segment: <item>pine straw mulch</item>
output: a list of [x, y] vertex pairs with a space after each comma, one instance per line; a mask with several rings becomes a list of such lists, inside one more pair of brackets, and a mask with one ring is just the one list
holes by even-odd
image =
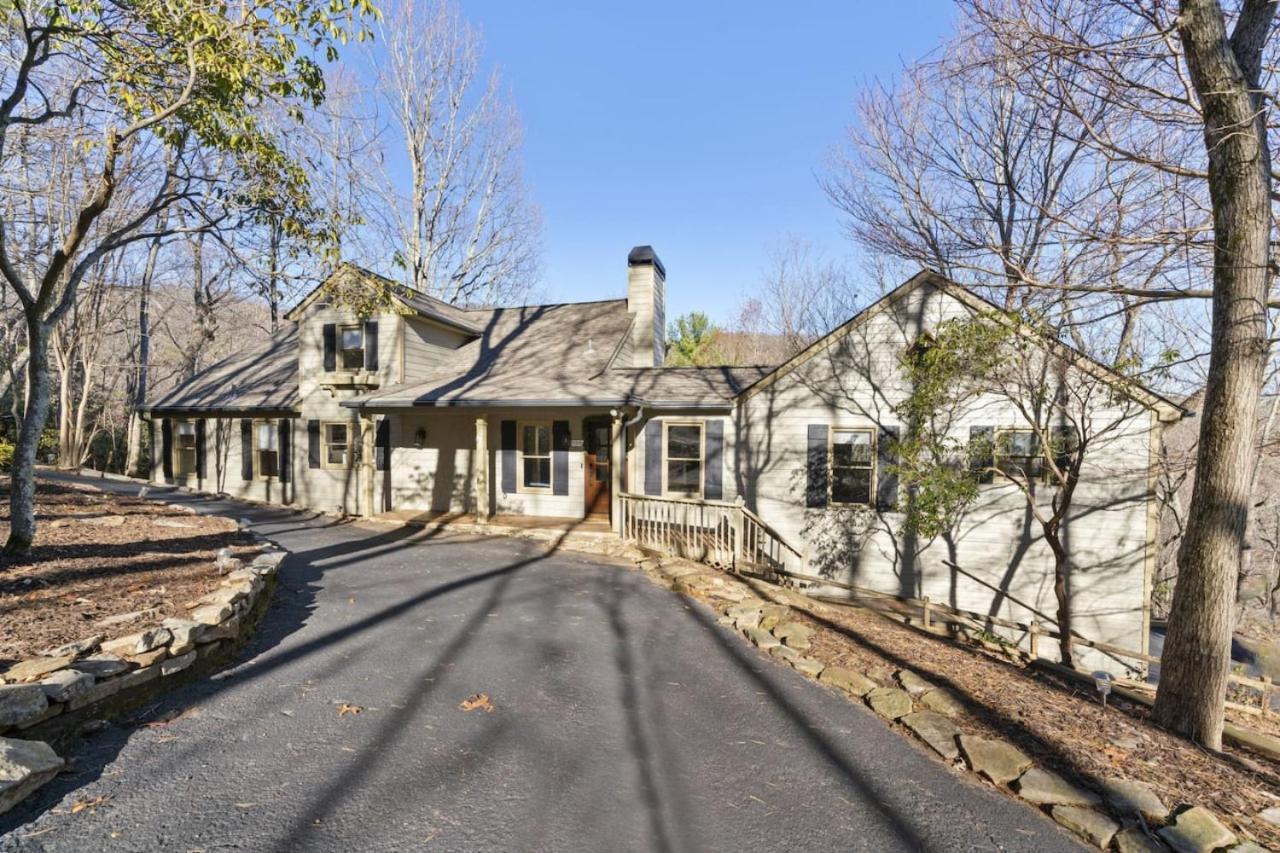
[[[756, 580], [748, 583], [762, 597], [805, 607], [795, 618], [815, 628], [809, 655], [825, 664], [849, 667], [884, 685], [895, 685], [893, 673], [908, 668], [936, 686], [948, 689], [967, 709], [954, 720], [964, 732], [1009, 740], [1042, 765], [1095, 790], [1101, 778], [1119, 777], [1145, 782], [1171, 807], [1195, 803], [1214, 811], [1242, 840], [1251, 839], [1269, 849], [1280, 850], [1280, 829], [1255, 817], [1264, 808], [1280, 805], [1280, 761], [1230, 748], [1228, 757], [1216, 756], [1150, 723], [1149, 709], [1112, 697], [1106, 710], [1087, 687], [987, 652], [979, 647], [935, 637], [863, 608], [819, 603]], [[746, 582], [699, 565], [700, 572], [716, 575], [731, 585]], [[696, 583], [690, 593], [714, 605], [715, 600]]]
[[[0, 671], [12, 663], [34, 657], [51, 648], [94, 635], [121, 636], [186, 612], [186, 604], [218, 588], [220, 579], [213, 567], [218, 549], [228, 547], [239, 557], [255, 551], [251, 538], [229, 519], [193, 514], [154, 500], [105, 494], [91, 485], [37, 480], [37, 535], [30, 553], [20, 558], [0, 556]], [[0, 532], [7, 536], [9, 513], [7, 481], [0, 486]], [[135, 612], [136, 618], [101, 626], [103, 619]]]

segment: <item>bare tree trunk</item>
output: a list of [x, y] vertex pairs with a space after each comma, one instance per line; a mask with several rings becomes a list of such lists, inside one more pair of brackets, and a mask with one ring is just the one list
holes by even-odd
[[72, 384], [76, 370], [76, 355], [79, 345], [74, 331], [68, 336], [55, 328], [51, 343], [55, 361], [58, 362], [58, 467], [69, 467], [73, 465], [72, 459], [76, 453], [76, 431], [72, 422], [76, 408], [72, 403]]
[[1280, 412], [1280, 396], [1275, 396], [1271, 402], [1265, 421], [1259, 429], [1258, 442], [1259, 448], [1254, 457], [1250, 472], [1250, 504], [1242, 546], [1240, 563], [1238, 567], [1235, 595], [1237, 604], [1243, 614], [1243, 604], [1242, 600], [1247, 582], [1252, 573], [1254, 543], [1257, 536], [1257, 512], [1266, 505], [1265, 495], [1260, 502], [1254, 498], [1258, 494], [1259, 476], [1263, 463], [1267, 456], [1266, 447], [1268, 440], [1274, 429], [1277, 416]]
[[[149, 310], [152, 283], [161, 242], [158, 238], [151, 241], [139, 291], [138, 320], [139, 341], [136, 372], [134, 380], [129, 418], [126, 469], [128, 476], [137, 477], [142, 476], [142, 448], [143, 422], [139, 412], [146, 401], [148, 390], [151, 338]], [[165, 216], [161, 221], [162, 230], [167, 220]]]
[[268, 299], [270, 314], [270, 327], [273, 334], [279, 331], [280, 299], [280, 257], [283, 234], [282, 224], [278, 218], [272, 218], [269, 237], [268, 256], [269, 262]]
[[1258, 406], [1267, 355], [1267, 301], [1269, 288], [1270, 174], [1264, 107], [1258, 86], [1262, 51], [1275, 12], [1276, 0], [1244, 0], [1234, 34], [1228, 39], [1223, 11], [1216, 0], [1182, 0], [1179, 30], [1187, 65], [1203, 111], [1215, 234], [1212, 343], [1193, 491], [1169, 622], [1154, 713], [1157, 722], [1214, 750], [1221, 750], [1236, 578], [1247, 521]]
[[47, 419], [51, 380], [48, 354], [50, 330], [43, 322], [28, 319], [27, 401], [13, 458], [10, 488], [10, 532], [4, 548], [6, 554], [22, 554], [29, 549], [35, 534], [35, 468], [40, 437]]
[[1070, 570], [1070, 561], [1065, 547], [1056, 531], [1052, 533], [1045, 529], [1045, 540], [1054, 555], [1054, 579], [1053, 588], [1056, 604], [1056, 619], [1060, 635], [1059, 648], [1061, 661], [1065, 666], [1074, 667], [1075, 663], [1072, 643], [1070, 639], [1073, 632], [1073, 623], [1068, 584]]

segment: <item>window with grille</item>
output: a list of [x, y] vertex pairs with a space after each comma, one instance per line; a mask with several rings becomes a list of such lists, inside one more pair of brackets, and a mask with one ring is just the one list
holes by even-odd
[[874, 432], [869, 429], [833, 429], [831, 434], [830, 475], [831, 502], [838, 504], [852, 504], [867, 505], [871, 503], [872, 485], [874, 470]]
[[339, 351], [339, 359], [340, 367], [345, 370], [359, 370], [363, 369], [365, 362], [364, 348], [365, 344], [363, 330], [360, 326], [342, 327], [340, 332]]
[[279, 477], [279, 434], [274, 421], [256, 421], [255, 426], [255, 459], [257, 476], [261, 478]]
[[195, 476], [197, 472], [197, 440], [195, 423], [190, 421], [179, 421], [174, 424], [174, 467], [176, 476], [183, 477]]
[[551, 447], [552, 430], [550, 422], [528, 422], [520, 424], [521, 487], [531, 490], [550, 490], [552, 486], [552, 470]]
[[702, 495], [703, 479], [703, 432], [701, 424], [686, 424], [672, 423], [667, 425], [666, 438], [666, 490], [668, 494], [698, 497]]

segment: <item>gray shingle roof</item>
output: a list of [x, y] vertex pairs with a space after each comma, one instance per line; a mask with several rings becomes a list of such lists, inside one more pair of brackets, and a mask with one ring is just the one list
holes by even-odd
[[494, 309], [480, 338], [457, 350], [431, 374], [418, 382], [383, 389], [348, 401], [343, 405], [388, 408], [419, 406], [649, 405], [660, 407], [727, 407], [734, 395], [766, 373], [765, 368], [632, 368], [608, 369], [608, 360], [631, 325], [625, 299], [599, 302]]
[[601, 373], [630, 322], [625, 299], [597, 302], [491, 309], [479, 338], [458, 349], [426, 377], [416, 383], [394, 386], [351, 400], [344, 404], [377, 407], [439, 406], [497, 404], [524, 405], [552, 402], [560, 404], [610, 403], [601, 396], [609, 391], [592, 378]]
[[773, 368], [766, 366], [708, 366], [702, 367], [623, 368], [610, 370], [599, 377], [599, 383], [617, 391], [625, 398], [624, 402], [642, 404], [660, 408], [687, 407], [727, 406], [739, 392], [767, 374]]
[[425, 294], [405, 288], [399, 298], [421, 315], [469, 333], [478, 335], [483, 332], [485, 322], [491, 314], [491, 310], [461, 308]]
[[153, 412], [296, 411], [299, 407], [298, 380], [299, 376], [297, 327], [292, 324], [271, 337], [264, 345], [250, 348], [220, 361], [148, 404], [146, 408]]

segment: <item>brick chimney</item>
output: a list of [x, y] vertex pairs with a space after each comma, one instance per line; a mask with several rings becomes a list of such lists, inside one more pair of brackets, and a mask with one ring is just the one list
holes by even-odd
[[635, 319], [631, 331], [632, 367], [654, 367], [663, 365], [665, 350], [665, 268], [650, 245], [633, 247], [628, 256], [628, 311]]

